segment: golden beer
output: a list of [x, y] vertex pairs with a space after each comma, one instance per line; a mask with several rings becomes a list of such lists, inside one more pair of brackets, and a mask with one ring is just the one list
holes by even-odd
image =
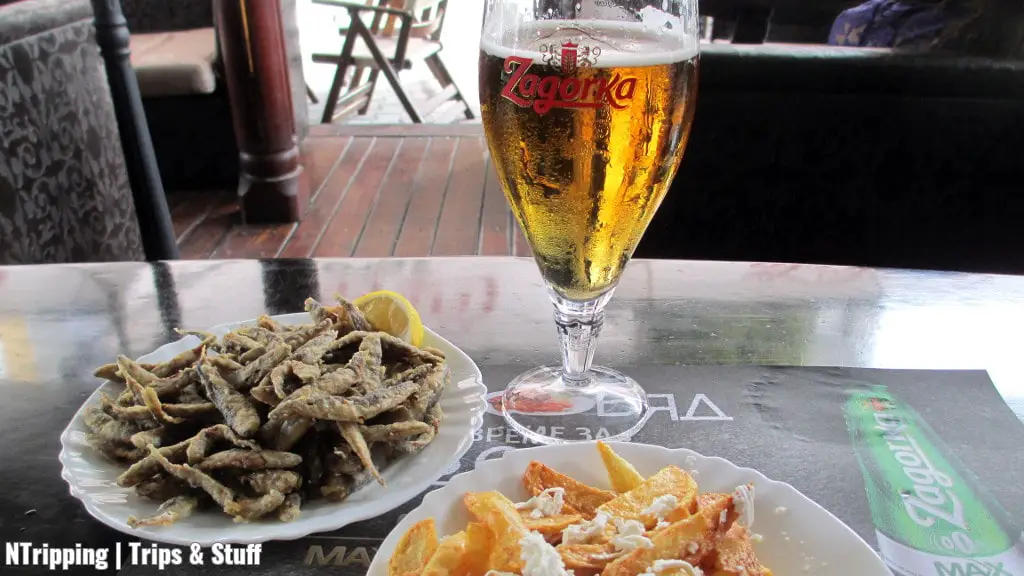
[[[529, 49], [513, 49], [483, 41], [480, 65], [481, 111], [490, 151], [509, 203], [533, 250], [543, 276], [556, 292], [571, 300], [584, 301], [598, 297], [615, 285], [672, 181], [685, 147], [693, 117], [698, 68], [696, 45], [690, 50], [666, 50], [657, 36], [635, 32], [628, 37], [629, 51], [620, 51], [607, 42], [595, 40], [600, 34], [562, 26], [552, 27], [550, 21], [519, 33], [518, 38], [531, 38]], [[624, 29], [617, 25], [601, 32], [612, 38]]]

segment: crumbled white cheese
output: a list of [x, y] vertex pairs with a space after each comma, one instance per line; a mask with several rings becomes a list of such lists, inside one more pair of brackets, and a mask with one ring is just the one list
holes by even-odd
[[603, 534], [610, 517], [605, 512], [598, 512], [593, 520], [587, 521], [585, 520], [577, 524], [568, 526], [563, 530], [562, 543], [567, 545], [578, 544], [586, 544], [595, 538]]
[[573, 576], [573, 570], [566, 570], [560, 554], [552, 545], [548, 543], [539, 532], [531, 532], [518, 541], [521, 548], [520, 558], [524, 563], [522, 576]]
[[654, 529], [657, 530], [670, 526], [670, 523], [666, 521], [660, 521], [655, 525]]
[[645, 515], [652, 515], [656, 517], [657, 524], [656, 528], [661, 528], [669, 524], [665, 521], [665, 517], [678, 507], [678, 499], [673, 494], [668, 494], [657, 497], [649, 507], [641, 512]]
[[763, 542], [764, 539], [762, 535], [757, 533], [755, 533], [751, 535], [751, 541], [755, 543], [759, 543]]
[[727, 510], [723, 509], [720, 513], [719, 519], [719, 523], [720, 525], [724, 525], [727, 521]]
[[733, 503], [738, 515], [737, 523], [750, 530], [754, 521], [754, 495], [755, 495], [753, 483], [737, 486], [733, 494]]
[[483, 575], [485, 576], [518, 576], [514, 573], [494, 570], [490, 570]]
[[557, 515], [561, 512], [564, 502], [564, 488], [558, 487], [545, 490], [525, 502], [517, 503], [515, 506], [517, 510], [530, 510], [529, 517], [537, 519]]
[[638, 576], [656, 576], [660, 573], [668, 570], [679, 569], [685, 574], [692, 576], [703, 576], [702, 570], [683, 560], [672, 559], [670, 560], [655, 560], [651, 568]]
[[611, 539], [611, 543], [617, 552], [630, 552], [639, 548], [653, 548], [653, 543], [644, 535], [645, 531], [643, 524], [635, 520], [624, 520], [620, 518], [614, 518], [617, 533]]
[[687, 545], [687, 553], [692, 555], [697, 553], [699, 549], [699, 546], [697, 542], [689, 542]]

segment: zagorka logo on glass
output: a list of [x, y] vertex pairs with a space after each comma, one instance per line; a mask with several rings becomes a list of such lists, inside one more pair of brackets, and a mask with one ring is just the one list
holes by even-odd
[[[618, 73], [607, 75], [587, 75], [583, 78], [575, 77], [578, 69], [595, 67], [601, 54], [601, 48], [567, 40], [560, 43], [540, 45], [541, 63], [527, 57], [509, 56], [504, 61], [504, 72], [510, 75], [501, 92], [503, 97], [522, 107], [532, 107], [535, 112], [542, 115], [554, 108], [597, 108], [608, 106], [618, 109], [626, 109], [626, 103], [634, 97], [638, 79], [634, 77], [623, 77]], [[560, 72], [551, 72], [552, 67]]]

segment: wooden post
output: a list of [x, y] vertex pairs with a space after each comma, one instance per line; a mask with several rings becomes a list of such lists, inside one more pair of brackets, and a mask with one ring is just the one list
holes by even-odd
[[238, 192], [244, 219], [251, 223], [292, 222], [300, 220], [309, 204], [309, 186], [300, 161], [299, 145], [281, 12], [281, 0], [214, 0], [214, 8], [219, 44], [225, 72], [235, 131], [240, 151], [240, 175]]
[[130, 62], [130, 34], [118, 0], [92, 0], [96, 38], [104, 60], [128, 176], [146, 258], [151, 261], [177, 259], [179, 254], [166, 200], [135, 74]]

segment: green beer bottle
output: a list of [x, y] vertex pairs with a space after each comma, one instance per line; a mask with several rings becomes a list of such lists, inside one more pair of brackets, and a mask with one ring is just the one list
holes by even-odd
[[891, 569], [906, 576], [1024, 576], [1024, 547], [1019, 530], [997, 502], [969, 480], [970, 475], [923, 419], [908, 406], [900, 403], [881, 385], [852, 392], [844, 407], [845, 418], [862, 472], [881, 555]]

